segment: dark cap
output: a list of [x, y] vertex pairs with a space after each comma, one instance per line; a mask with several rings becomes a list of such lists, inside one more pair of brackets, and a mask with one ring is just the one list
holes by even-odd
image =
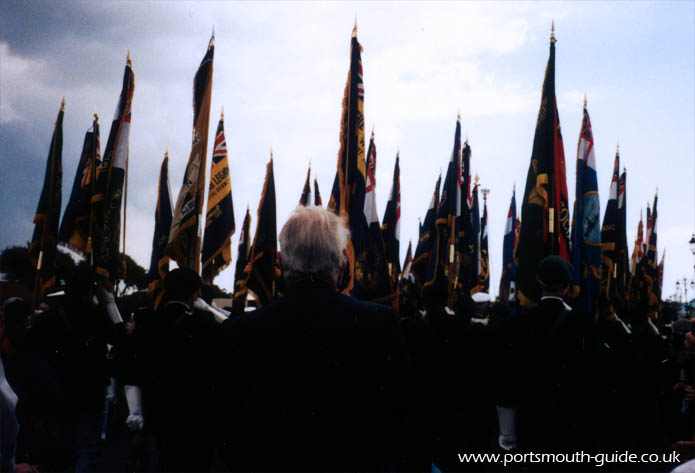
[[551, 255], [542, 259], [537, 266], [537, 275], [540, 282], [543, 286], [552, 289], [558, 289], [563, 288], [572, 282], [572, 268], [571, 264], [561, 257], [557, 255]]
[[202, 281], [199, 275], [193, 270], [186, 268], [176, 268], [167, 274], [164, 281], [165, 291], [170, 299], [182, 300], [186, 300], [202, 287]]

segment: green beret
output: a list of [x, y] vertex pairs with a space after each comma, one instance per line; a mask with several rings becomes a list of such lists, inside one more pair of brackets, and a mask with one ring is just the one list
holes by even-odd
[[543, 285], [548, 287], [555, 288], [563, 287], [571, 283], [573, 278], [572, 273], [572, 267], [570, 263], [563, 258], [557, 255], [551, 255], [542, 259], [537, 266], [537, 274], [538, 278]]

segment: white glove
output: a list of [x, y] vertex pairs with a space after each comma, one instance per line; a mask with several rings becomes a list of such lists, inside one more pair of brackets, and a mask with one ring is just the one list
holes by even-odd
[[105, 289], [103, 286], [99, 285], [97, 288], [97, 293], [98, 297], [103, 304], [108, 315], [111, 321], [115, 324], [123, 322], [123, 320], [117, 307], [115, 302], [115, 298], [113, 293]]
[[198, 309], [198, 310], [210, 312], [218, 323], [224, 322], [228, 317], [229, 313], [221, 309], [216, 308], [208, 304], [201, 298], [197, 298], [194, 304], [194, 308]]
[[126, 385], [124, 388], [129, 411], [129, 415], [126, 419], [126, 424], [129, 430], [133, 432], [139, 432], [143, 430], [144, 424], [144, 418], [142, 413], [141, 392], [140, 386]]
[[501, 448], [507, 451], [509, 451], [516, 448], [516, 408], [509, 408], [497, 405], [498, 421], [500, 434], [498, 438], [498, 443]]

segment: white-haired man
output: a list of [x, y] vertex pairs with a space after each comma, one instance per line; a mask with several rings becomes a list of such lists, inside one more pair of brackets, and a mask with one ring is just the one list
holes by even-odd
[[287, 294], [264, 308], [223, 322], [229, 405], [225, 440], [226, 460], [232, 470], [271, 471], [319, 471], [356, 470], [377, 471], [395, 467], [400, 458], [403, 411], [407, 396], [407, 356], [395, 313], [389, 307], [360, 301], [336, 291], [336, 284], [346, 261], [346, 247], [349, 234], [342, 220], [331, 212], [315, 207], [298, 207], [280, 231], [281, 258]]

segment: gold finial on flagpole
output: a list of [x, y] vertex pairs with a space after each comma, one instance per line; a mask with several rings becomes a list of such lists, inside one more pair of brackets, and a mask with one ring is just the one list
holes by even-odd
[[65, 105], [66, 103], [65, 98], [63, 95], [61, 102], [60, 111], [64, 111], [65, 109]]
[[272, 162], [273, 158], [273, 150], [271, 146], [270, 151], [270, 159]]
[[168, 158], [168, 145], [165, 149], [165, 158]]
[[551, 35], [550, 39], [551, 43], [555, 43], [556, 41], [554, 24], [554, 20], [553, 18], [551, 25]]
[[486, 204], [487, 196], [491, 190], [488, 189], [481, 189], [482, 194], [483, 194], [484, 201]]
[[479, 177], [477, 173], [476, 174], [476, 175], [474, 179], [475, 183], [476, 187], [477, 186], [479, 181]]
[[658, 196], [658, 185], [656, 188], [655, 196], [659, 197]]
[[460, 111], [461, 110], [457, 111], [457, 120], [459, 121], [461, 120], [461, 116]]
[[357, 23], [357, 19], [355, 14], [355, 19], [354, 26], [352, 32], [352, 37], [357, 37], [357, 30], [358, 32]]
[[626, 167], [623, 167], [623, 173], [626, 173]]
[[213, 38], [214, 40], [215, 34], [215, 27], [213, 23], [212, 29], [212, 33], [211, 38]]
[[221, 112], [221, 116], [220, 120], [223, 121], [224, 121], [224, 108], [222, 105]]
[[398, 160], [400, 153], [399, 148], [397, 148], [397, 152], [396, 157]]
[[96, 112], [96, 107], [95, 107], [93, 115], [94, 119], [94, 121], [98, 122], [99, 118], [97, 111]]
[[127, 64], [128, 66], [132, 66], [131, 58], [130, 54], [130, 50], [128, 48], [127, 55]]
[[371, 132], [371, 140], [374, 140], [375, 136], [375, 131], [374, 133], [375, 128], [374, 124]]
[[513, 186], [513, 192], [515, 192], [516, 184], [514, 181]]
[[583, 105], [586, 110], [587, 107], [587, 96], [585, 92], [584, 97], [584, 105]]

